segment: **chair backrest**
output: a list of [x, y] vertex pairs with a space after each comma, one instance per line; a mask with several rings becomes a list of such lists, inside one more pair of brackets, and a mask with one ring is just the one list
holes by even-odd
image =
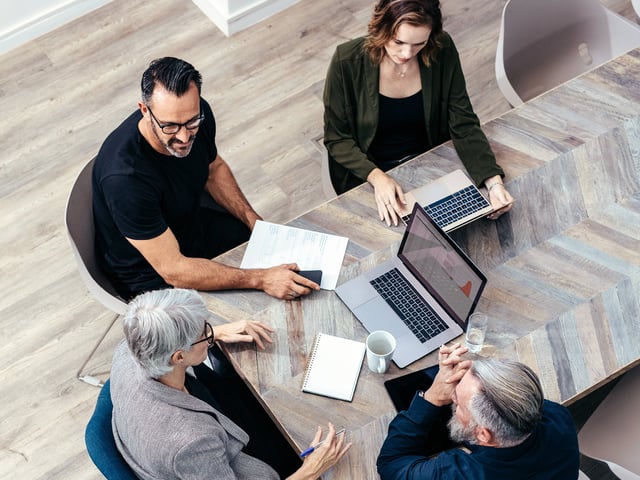
[[89, 456], [101, 473], [109, 480], [133, 480], [137, 478], [116, 447], [112, 427], [112, 413], [113, 407], [110, 394], [110, 381], [107, 380], [101, 390], [97, 400], [95, 409], [85, 429], [85, 443]]
[[496, 57], [496, 76], [500, 89], [512, 105], [518, 105], [627, 51], [640, 45], [640, 29], [637, 25], [607, 9], [597, 0], [508, 0], [504, 7]]
[[330, 175], [329, 165], [329, 161], [328, 152], [324, 146], [324, 143], [319, 146], [322, 150], [321, 163], [321, 179], [323, 190], [323, 192], [328, 199], [334, 199], [337, 195], [332, 183]]
[[72, 188], [67, 201], [65, 216], [65, 224], [78, 270], [83, 281], [94, 298], [111, 310], [121, 315], [126, 312], [127, 304], [117, 293], [111, 282], [101, 269], [97, 263], [95, 252], [95, 231], [92, 202], [92, 171], [95, 158], [85, 165], [78, 176]]
[[633, 477], [618, 475], [622, 478], [640, 478], [640, 457], [637, 452], [640, 444], [640, 382], [640, 364], [625, 374], [602, 401], [579, 431], [578, 438], [581, 452], [589, 456], [607, 460], [633, 472], [637, 476]]
[[637, 17], [640, 17], [640, 0], [632, 0], [631, 2]]
[[505, 54], [505, 59], [529, 46], [537, 43], [568, 29], [573, 25], [580, 24], [602, 15], [602, 10], [599, 0], [509, 0], [505, 5], [503, 12], [503, 17], [505, 29], [505, 38], [504, 42]]

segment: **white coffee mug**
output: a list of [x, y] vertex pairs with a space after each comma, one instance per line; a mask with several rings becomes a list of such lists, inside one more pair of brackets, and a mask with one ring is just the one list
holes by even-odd
[[366, 352], [368, 368], [375, 373], [384, 373], [389, 369], [396, 346], [396, 339], [388, 332], [380, 330], [370, 333], [366, 340]]

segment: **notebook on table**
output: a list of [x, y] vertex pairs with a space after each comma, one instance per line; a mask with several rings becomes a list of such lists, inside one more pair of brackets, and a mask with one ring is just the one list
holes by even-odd
[[423, 208], [415, 204], [402, 240], [397, 256], [337, 287], [336, 293], [369, 332], [380, 330], [387, 330], [397, 339], [397, 346], [393, 358], [398, 367], [402, 368], [457, 337], [465, 330], [468, 317], [475, 308], [487, 281], [485, 276], [444, 231], [428, 216]]
[[410, 191], [406, 193], [407, 207], [401, 214], [403, 222], [407, 223], [413, 207], [416, 203], [423, 207], [432, 219], [446, 232], [453, 230], [492, 213], [494, 210], [489, 202], [463, 171], [458, 169], [428, 184]]
[[364, 343], [331, 335], [321, 333], [316, 336], [311, 351], [303, 382], [302, 391], [347, 401], [352, 401], [362, 365], [366, 347]]

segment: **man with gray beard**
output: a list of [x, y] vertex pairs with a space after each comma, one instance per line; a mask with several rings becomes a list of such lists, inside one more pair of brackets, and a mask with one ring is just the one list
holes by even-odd
[[98, 262], [123, 298], [130, 299], [142, 292], [172, 287], [202, 290], [257, 289], [275, 297], [290, 300], [320, 288], [317, 284], [297, 274], [297, 264], [286, 264], [267, 269], [237, 269], [210, 259], [248, 240], [256, 221], [261, 218], [251, 206], [240, 189], [228, 165], [220, 155], [216, 145], [216, 123], [211, 107], [201, 96], [202, 76], [191, 64], [177, 58], [165, 57], [153, 61], [142, 75], [139, 108], [107, 137], [96, 158], [93, 171], [93, 206], [96, 234], [96, 250]]
[[[400, 412], [390, 424], [388, 435], [381, 449], [377, 462], [378, 471], [382, 480], [456, 479], [465, 480], [504, 480], [511, 479], [566, 480], [577, 479], [579, 474], [579, 454], [576, 430], [570, 412], [560, 405], [544, 399], [539, 379], [529, 367], [515, 361], [483, 358], [472, 361], [462, 359], [467, 350], [459, 344], [441, 347], [439, 354], [439, 370], [431, 386], [424, 392], [417, 392], [408, 410]], [[443, 439], [436, 438], [438, 425], [448, 419], [449, 438], [458, 446], [439, 452], [433, 452], [433, 443], [442, 444]]]

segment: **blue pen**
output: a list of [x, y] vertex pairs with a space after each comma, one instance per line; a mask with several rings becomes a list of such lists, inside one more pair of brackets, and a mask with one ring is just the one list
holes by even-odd
[[[322, 441], [314, 445], [313, 445], [305, 450], [300, 454], [300, 457], [303, 458], [310, 454], [317, 448], [323, 444], [327, 439], [326, 439]], [[342, 428], [337, 431], [336, 432], [336, 437], [341, 434], [345, 432], [345, 428]]]

